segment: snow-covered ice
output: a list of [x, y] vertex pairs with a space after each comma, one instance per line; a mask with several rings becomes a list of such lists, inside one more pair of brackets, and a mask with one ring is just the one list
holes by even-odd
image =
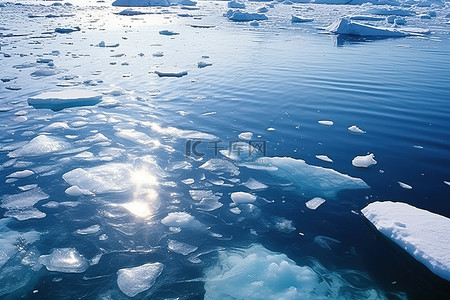
[[97, 104], [101, 101], [102, 95], [96, 92], [88, 90], [74, 89], [67, 89], [62, 91], [54, 92], [47, 92], [28, 98], [28, 104], [36, 108], [46, 108], [51, 109], [57, 111], [65, 108], [81, 106], [91, 106]]
[[377, 201], [366, 206], [362, 211], [363, 215], [375, 226], [377, 230], [391, 240], [437, 275], [449, 281], [450, 281], [450, 237], [448, 233], [450, 232], [450, 219], [440, 215], [421, 209], [417, 208], [406, 203], [386, 201], [380, 202]]
[[197, 228], [201, 226], [201, 223], [193, 216], [185, 212], [172, 212], [162, 219], [161, 223], [165, 225], [170, 227], [189, 228]]
[[354, 133], [356, 133], [365, 134], [366, 132], [361, 129], [357, 126], [355, 125], [353, 125], [349, 127], [348, 130]]
[[254, 195], [244, 192], [233, 192], [231, 195], [231, 199], [234, 203], [239, 204], [244, 204], [251, 203], [255, 202], [257, 197]]
[[148, 290], [155, 282], [162, 272], [164, 268], [164, 264], [158, 263], [149, 263], [139, 266], [130, 268], [126, 268], [120, 269], [117, 273], [117, 284], [119, 288], [123, 293], [129, 297], [133, 297], [144, 291]]
[[333, 126], [334, 124], [334, 122], [330, 120], [319, 120], [318, 123], [325, 126]]
[[89, 265], [85, 257], [78, 252], [75, 248], [57, 248], [52, 251], [49, 255], [41, 255], [38, 262], [46, 266], [47, 270], [51, 271], [69, 273], [82, 273], [88, 269]]
[[373, 153], [370, 154], [361, 156], [356, 156], [352, 161], [352, 165], [356, 167], [365, 168], [369, 167], [378, 163], [377, 162], [374, 158], [375, 157]]

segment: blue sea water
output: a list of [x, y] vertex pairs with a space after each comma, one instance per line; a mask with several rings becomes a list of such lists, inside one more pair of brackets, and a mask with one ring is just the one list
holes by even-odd
[[[117, 271], [151, 262], [164, 263], [164, 271], [150, 289], [136, 297], [158, 299], [199, 299], [205, 294], [205, 271], [217, 265], [219, 250], [245, 248], [257, 243], [276, 253], [284, 253], [299, 266], [310, 266], [325, 281], [338, 276], [339, 296], [364, 298], [363, 290], [373, 289], [390, 299], [445, 299], [450, 291], [448, 282], [436, 276], [396, 245], [378, 233], [359, 212], [369, 203], [380, 200], [401, 201], [450, 218], [449, 192], [450, 140], [450, 67], [448, 34], [442, 29], [428, 38], [417, 38], [365, 40], [318, 34], [313, 25], [305, 29], [280, 21], [256, 28], [223, 20], [212, 3], [203, 11], [216, 13], [203, 19], [203, 23], [216, 25], [211, 28], [193, 28], [188, 25], [200, 21], [151, 15], [133, 20], [115, 16], [107, 9], [84, 8], [76, 12], [75, 21], [29, 19], [16, 33], [31, 32], [31, 38], [2, 38], [2, 52], [14, 54], [12, 58], [0, 57], [2, 76], [15, 76], [14, 84], [23, 88], [18, 91], [5, 90], [10, 83], [1, 83], [0, 106], [12, 109], [1, 112], [1, 163], [11, 162], [7, 155], [41, 133], [63, 140], [79, 152], [88, 151], [94, 154], [93, 159], [75, 159], [73, 153], [18, 157], [14, 165], [1, 167], [0, 176], [5, 181], [12, 172], [31, 168], [35, 175], [1, 185], [1, 195], [19, 194], [19, 187], [35, 183], [50, 197], [34, 205], [47, 217], [20, 221], [12, 219], [7, 227], [20, 232], [36, 231], [42, 234], [33, 245], [42, 254], [50, 254], [52, 249], [74, 247], [89, 260], [102, 252], [101, 260], [80, 274], [50, 272], [43, 268], [33, 274], [24, 287], [2, 297], [6, 299], [116, 299], [127, 298], [117, 287]], [[212, 140], [225, 149], [243, 132], [253, 132], [255, 141], [264, 143], [266, 156], [302, 159], [311, 165], [329, 168], [365, 181], [371, 189], [344, 190], [326, 197], [326, 202], [316, 210], [306, 209], [305, 202], [322, 192], [303, 189], [288, 177], [271, 176], [270, 172], [239, 167], [240, 174], [210, 172], [199, 167], [210, 159], [224, 157], [214, 152]], [[135, 190], [74, 197], [64, 192], [70, 186], [61, 176], [77, 168], [91, 168], [112, 163], [150, 166], [149, 171], [158, 179], [152, 185], [150, 213], [140, 218], [141, 208], [129, 211], [120, 206], [136, 198]], [[120, 103], [110, 106], [76, 107], [59, 111], [37, 110], [27, 105], [27, 98], [46, 91], [66, 89], [60, 83], [104, 92], [103, 101], [114, 99]], [[240, 184], [251, 177], [269, 186], [253, 193], [258, 196], [253, 208], [236, 215], [230, 212], [232, 192], [253, 192]], [[19, 69], [12, 66], [35, 61], [38, 55], [54, 58], [57, 75], [46, 77], [30, 77], [36, 67]], [[203, 225], [178, 231], [160, 223], [169, 213], [181, 211], [193, 216]], [[211, 211], [201, 210], [189, 194], [197, 189], [220, 193], [223, 206]], [[198, 149], [204, 156], [186, 156], [187, 142], [197, 141], [176, 129], [207, 133], [216, 137], [201, 141]], [[43, 38], [41, 33], [58, 24], [68, 25], [87, 24], [82, 32]], [[187, 70], [189, 75], [179, 78], [160, 78], [152, 72], [161, 66], [176, 66]], [[168, 240], [175, 240], [199, 247], [193, 254], [185, 256], [168, 250]], [[377, 164], [366, 169], [352, 167], [354, 156], [374, 153]], [[117, 133], [132, 128], [155, 142], [125, 139]], [[98, 223], [102, 229], [97, 233], [81, 236], [76, 231]], [[121, 153], [107, 161], [101, 159], [101, 152], [112, 147]], [[75, 201], [78, 206], [45, 207], [49, 201]], [[109, 139], [108, 143], [95, 143], [84, 140], [100, 132]], [[170, 37], [157, 34], [162, 28], [178, 31], [180, 36]], [[1, 11], [1, 27], [17, 26]], [[24, 19], [29, 12], [41, 12], [34, 7], [13, 12]], [[121, 45], [116, 48], [95, 47], [101, 40]], [[282, 230], [276, 223], [287, 220], [295, 229]], [[54, 122], [67, 122], [68, 128], [46, 128]], [[353, 134], [346, 129], [354, 124], [366, 134]], [[198, 61], [211, 61], [212, 66], [197, 69]], [[328, 155], [334, 163], [318, 160], [315, 155]], [[333, 120], [334, 126], [320, 125], [318, 120]], [[20, 111], [26, 111], [27, 121], [17, 119]], [[97, 86], [90, 86], [84, 80], [101, 80]], [[401, 188], [397, 181], [413, 186], [411, 190]], [[62, 54], [53, 57], [45, 54], [55, 50]], [[82, 127], [72, 126], [76, 121], [87, 122]], [[181, 181], [190, 178], [196, 182], [187, 185]], [[164, 52], [164, 57], [152, 57], [158, 51]], [[107, 234], [108, 240], [98, 240], [101, 234]], [[7, 215], [7, 210], [0, 207], [0, 213]], [[309, 180], [306, 173], [299, 181]]]

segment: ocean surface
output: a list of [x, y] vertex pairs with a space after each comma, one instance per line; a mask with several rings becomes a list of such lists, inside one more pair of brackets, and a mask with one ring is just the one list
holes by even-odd
[[[315, 28], [328, 25], [334, 16], [362, 9], [358, 7], [304, 4], [276, 5], [268, 20], [257, 27], [228, 21], [222, 14], [227, 11], [226, 2], [199, 2], [200, 10], [146, 8], [148, 15], [118, 16], [109, 4], [66, 8], [10, 5], [0, 8], [1, 51], [12, 56], [0, 55], [0, 78], [14, 77], [10, 82], [0, 82], [0, 162], [1, 191], [2, 197], [0, 240], [26, 251], [32, 247], [42, 255], [50, 254], [53, 249], [74, 248], [91, 264], [84, 272], [49, 271], [44, 267], [10, 272], [5, 268], [15, 262], [11, 260], [0, 269], [0, 278], [10, 284], [13, 272], [23, 278], [23, 286], [0, 295], [5, 299], [127, 299], [117, 284], [118, 270], [156, 262], [165, 266], [152, 285], [135, 298], [169, 299], [199, 299], [215, 293], [204, 286], [224, 251], [259, 245], [275, 253], [284, 253], [294, 265], [310, 267], [330, 288], [318, 297], [367, 299], [369, 289], [373, 298], [406, 299], [443, 299], [449, 296], [450, 286], [377, 231], [359, 211], [371, 202], [385, 200], [404, 202], [450, 218], [450, 172], [450, 51], [449, 26], [441, 19], [417, 22], [416, 27], [432, 28], [432, 35], [389, 39], [364, 39], [323, 34]], [[44, 92], [75, 88], [101, 92], [104, 100], [96, 106], [73, 107], [58, 111], [31, 108], [26, 99]], [[284, 158], [277, 171], [253, 167], [243, 160], [225, 160], [233, 151], [246, 156], [245, 139], [236, 147], [239, 133], [252, 132], [251, 142], [260, 147], [260, 156]], [[29, 219], [17, 220], [30, 206], [7, 207], [5, 197], [37, 189], [49, 196], [30, 205], [42, 213], [33, 210]], [[342, 173], [363, 180], [369, 187], [341, 188], [332, 184]], [[189, 72], [181, 78], [158, 77], [153, 71], [174, 65]], [[40, 135], [54, 139], [45, 143], [61, 145], [50, 151], [40, 144], [21, 152], [27, 142]], [[352, 166], [352, 158], [373, 153], [377, 164], [365, 169]], [[314, 23], [290, 24], [290, 16], [298, 11], [318, 16]], [[233, 204], [231, 193], [244, 192], [257, 196], [253, 203]], [[11, 232], [38, 232], [33, 242], [19, 242]], [[64, 192], [73, 184], [92, 192], [77, 197]], [[315, 210], [307, 208], [304, 203], [317, 196], [327, 200]], [[54, 28], [81, 26], [81, 31], [68, 34], [53, 34]], [[187, 254], [172, 248], [174, 241], [195, 247]], [[31, 170], [31, 176], [10, 179], [12, 172]], [[34, 71], [43, 69], [55, 71], [51, 76], [31, 76]], [[42, 15], [64, 11], [72, 17], [47, 18]], [[184, 212], [187, 220], [169, 221], [170, 214]], [[244, 184], [251, 178], [266, 186], [252, 189]], [[53, 58], [54, 66], [36, 63], [37, 58]], [[84, 234], [76, 231], [98, 224], [100, 229]], [[360, 135], [347, 129], [354, 124], [366, 132]], [[327, 155], [333, 162], [320, 161], [315, 155]], [[180, 34], [169, 36], [158, 34], [166, 29]], [[118, 47], [97, 47], [101, 40]], [[299, 160], [320, 168], [307, 170]], [[211, 159], [224, 165], [207, 168]], [[72, 176], [63, 175], [79, 168], [85, 170]], [[317, 123], [324, 120], [333, 121], [332, 127]], [[198, 69], [200, 60], [213, 65]], [[407, 183], [412, 189], [402, 188], [398, 182]], [[191, 13], [194, 17], [179, 17], [180, 13]], [[203, 195], [196, 198], [196, 189]]]

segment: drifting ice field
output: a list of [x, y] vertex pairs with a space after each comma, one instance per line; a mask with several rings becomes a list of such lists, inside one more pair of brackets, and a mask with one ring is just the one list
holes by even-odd
[[314, 3], [226, 1], [118, 1], [115, 6], [107, 2], [0, 1], [0, 180], [0, 298], [9, 299], [171, 299], [443, 299], [449, 295], [450, 262], [448, 256], [450, 137], [450, 79], [450, 13], [447, 2], [437, 1], [318, 1]]

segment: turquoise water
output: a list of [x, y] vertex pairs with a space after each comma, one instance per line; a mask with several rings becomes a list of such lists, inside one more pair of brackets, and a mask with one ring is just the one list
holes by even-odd
[[[440, 28], [429, 38], [388, 39], [367, 41], [317, 34], [314, 24], [301, 28], [279, 19], [258, 28], [227, 22], [213, 3], [205, 6], [203, 20], [178, 18], [174, 15], [147, 15], [133, 20], [111, 14], [109, 9], [82, 8], [73, 19], [25, 18], [30, 11], [43, 13], [41, 8], [10, 9], [19, 17], [14, 19], [1, 10], [1, 26], [19, 28], [15, 33], [32, 32], [31, 36], [2, 38], [2, 52], [14, 54], [12, 58], [1, 57], [1, 76], [14, 76], [18, 91], [5, 90], [10, 83], [1, 83], [0, 101], [3, 108], [1, 126], [1, 162], [6, 163], [0, 172], [4, 182], [12, 172], [28, 169], [36, 174], [1, 186], [2, 195], [18, 194], [20, 186], [36, 184], [50, 197], [34, 205], [47, 217], [7, 223], [8, 227], [19, 232], [36, 231], [42, 234], [33, 244], [42, 255], [56, 248], [74, 247], [88, 259], [102, 252], [101, 260], [80, 274], [69, 274], [39, 269], [22, 288], [2, 298], [69, 299], [127, 298], [117, 287], [117, 270], [153, 262], [164, 263], [164, 271], [151, 288], [137, 297], [161, 299], [172, 298], [189, 299], [202, 298], [204, 294], [205, 271], [217, 264], [217, 250], [261, 244], [271, 251], [283, 253], [300, 266], [309, 266], [324, 278], [338, 274], [344, 297], [362, 298], [362, 292], [370, 288], [389, 298], [444, 299], [450, 290], [448, 282], [437, 277], [394, 244], [379, 234], [359, 212], [366, 204], [379, 200], [400, 201], [449, 217], [448, 197], [450, 133], [450, 80], [449, 39], [445, 28]], [[239, 167], [240, 175], [210, 173], [199, 166], [216, 156], [209, 142], [219, 140], [226, 150], [241, 132], [253, 131], [255, 140], [265, 143], [267, 157], [291, 157], [364, 180], [371, 189], [345, 190], [323, 198], [327, 201], [316, 210], [308, 210], [304, 203], [321, 192], [303, 190], [288, 177], [271, 176], [269, 172]], [[97, 167], [112, 162], [145, 167], [157, 179], [152, 185], [150, 212], [143, 217], [140, 208], [129, 211], [120, 206], [136, 196], [134, 190], [73, 197], [64, 192], [70, 186], [61, 176], [74, 169]], [[104, 101], [118, 101], [115, 105], [73, 108], [60, 111], [36, 110], [27, 105], [27, 98], [46, 91], [63, 89], [62, 84], [104, 92]], [[64, 140], [74, 152], [19, 157], [12, 163], [8, 154], [43, 132]], [[230, 193], [240, 191], [253, 192], [240, 184], [252, 177], [269, 187], [253, 193], [258, 196], [255, 210], [236, 215], [230, 212]], [[179, 233], [160, 223], [169, 213], [185, 211], [201, 222], [203, 227], [182, 229]], [[29, 77], [36, 67], [17, 69], [12, 66], [33, 61], [40, 55], [53, 58], [58, 75], [46, 77]], [[211, 211], [201, 210], [189, 192], [198, 189], [221, 193], [221, 207]], [[211, 140], [202, 140], [199, 148], [205, 157], [186, 156], [186, 142], [191, 139], [170, 127], [214, 135]], [[181, 78], [159, 78], [153, 72], [159, 65], [184, 67], [189, 74]], [[41, 38], [42, 33], [56, 26], [84, 24], [82, 32]], [[167, 250], [168, 240], [176, 240], [199, 247], [192, 255], [185, 256]], [[354, 168], [351, 163], [354, 156], [374, 153], [377, 164], [366, 169]], [[125, 139], [117, 133], [132, 129], [145, 134], [154, 143]], [[100, 232], [81, 236], [76, 230], [100, 224]], [[44, 205], [50, 201], [74, 201], [76, 206], [61, 205], [53, 208]], [[276, 224], [281, 220], [290, 220], [294, 229], [281, 230]], [[98, 132], [108, 139], [100, 143], [85, 140]], [[172, 37], [157, 34], [162, 28], [177, 31], [180, 35]], [[102, 40], [121, 45], [116, 48], [94, 47]], [[360, 126], [367, 134], [353, 134], [346, 129], [352, 125]], [[94, 153], [92, 159], [72, 158], [83, 151]], [[214, 24], [214, 28], [191, 28], [191, 23]], [[45, 127], [56, 122], [66, 122], [67, 128]], [[315, 155], [328, 155], [334, 163], [320, 161]], [[103, 81], [94, 87], [82, 82], [89, 79]], [[211, 61], [212, 66], [200, 69], [196, 62]], [[333, 120], [334, 126], [319, 125], [318, 120]], [[118, 155], [101, 155], [110, 148], [116, 148]], [[412, 190], [400, 188], [398, 181], [412, 185]], [[45, 55], [55, 49], [61, 52], [58, 56]], [[181, 180], [193, 178], [195, 183], [185, 184]], [[158, 51], [165, 52], [163, 57], [151, 56]], [[108, 240], [98, 240], [101, 234], [107, 234]], [[27, 20], [26, 26], [19, 27], [20, 20]], [[27, 120], [16, 118], [25, 113]]]

